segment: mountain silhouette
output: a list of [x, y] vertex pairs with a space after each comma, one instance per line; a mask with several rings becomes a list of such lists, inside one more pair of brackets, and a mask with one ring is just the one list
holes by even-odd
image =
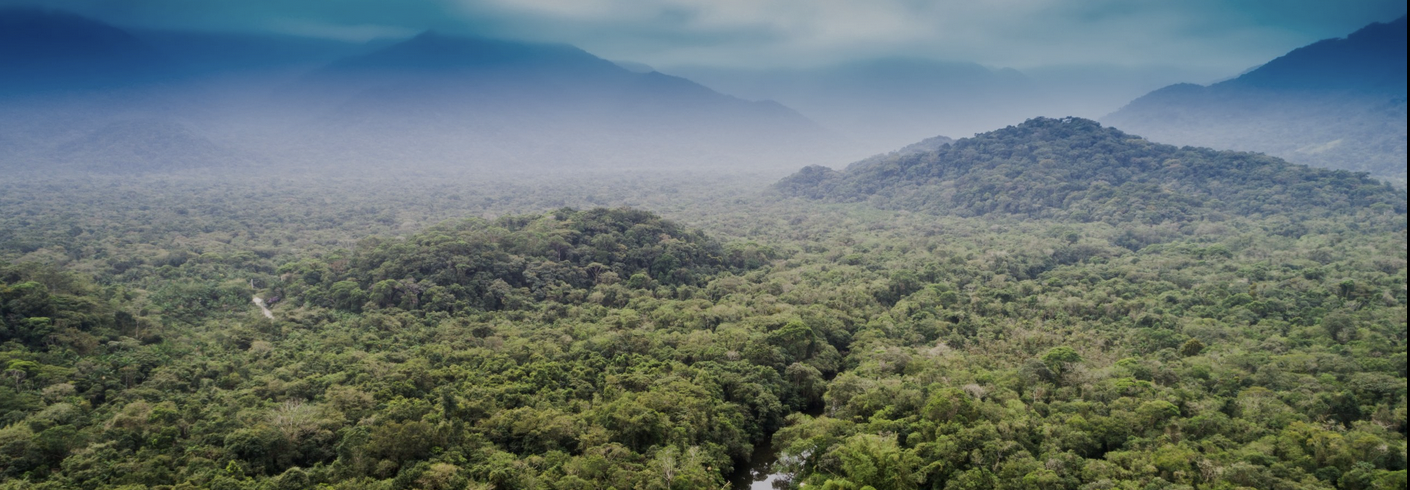
[[178, 74], [180, 70], [178, 66], [126, 31], [104, 23], [60, 11], [29, 7], [0, 8], [0, 95], [76, 89], [95, 89], [155, 81]]
[[1345, 38], [1324, 40], [1292, 51], [1234, 79], [1217, 84], [1215, 88], [1252, 88], [1268, 90], [1297, 90], [1340, 91], [1406, 97], [1407, 43], [1407, 21], [1405, 16], [1388, 23], [1373, 23], [1351, 34]]
[[310, 105], [309, 113], [321, 118], [308, 123], [319, 128], [308, 146], [347, 153], [339, 158], [373, 160], [414, 153], [419, 160], [461, 165], [508, 160], [523, 164], [550, 160], [581, 165], [596, 165], [648, 160], [701, 163], [745, 158], [763, 164], [770, 156], [796, 162], [819, 156], [828, 145], [827, 134], [804, 116], [771, 101], [749, 101], [721, 94], [687, 79], [657, 73], [632, 71], [569, 45], [524, 43], [427, 32], [378, 51], [333, 62], [305, 77], [282, 93], [288, 103]]
[[1207, 86], [1179, 84], [1152, 91], [1102, 120], [1166, 142], [1264, 152], [1293, 161], [1322, 167], [1361, 171], [1404, 184], [1406, 175], [1406, 17], [1394, 21], [1369, 25], [1342, 39], [1328, 39], [1295, 50], [1235, 78]]
[[375, 90], [404, 89], [482, 99], [495, 98], [500, 102], [529, 102], [512, 98], [526, 95], [537, 101], [560, 103], [591, 104], [607, 109], [655, 107], [659, 109], [693, 107], [714, 111], [737, 111], [757, 116], [759, 111], [781, 119], [792, 119], [791, 124], [808, 125], [806, 119], [773, 102], [752, 102], [721, 94], [692, 81], [655, 72], [635, 72], [569, 45], [524, 43], [471, 37], [451, 36], [428, 31], [411, 39], [375, 52], [334, 62], [305, 78], [305, 87], [320, 90]]
[[[692, 81], [651, 71], [630, 70], [570, 45], [529, 43], [427, 32], [398, 42], [354, 44], [275, 35], [142, 30], [127, 30], [65, 12], [34, 8], [0, 9], [0, 129], [0, 153], [7, 168], [33, 167], [26, 162], [51, 162], [69, 168], [148, 171], [206, 166], [273, 165], [290, 168], [461, 169], [711, 166], [793, 168], [806, 162], [831, 161], [837, 138], [796, 112], [775, 102], [746, 100], [718, 93]], [[219, 146], [205, 139], [204, 134], [221, 134]], [[223, 158], [222, 153], [250, 156]]]
[[209, 140], [186, 125], [162, 119], [138, 119], [113, 122], [81, 136], [57, 145], [53, 152], [59, 161], [87, 170], [114, 173], [165, 171], [200, 168], [242, 162], [242, 156]]
[[162, 29], [126, 29], [130, 34], [166, 58], [197, 74], [209, 76], [217, 74], [292, 68], [307, 69], [371, 50], [367, 44], [269, 33], [218, 32]]

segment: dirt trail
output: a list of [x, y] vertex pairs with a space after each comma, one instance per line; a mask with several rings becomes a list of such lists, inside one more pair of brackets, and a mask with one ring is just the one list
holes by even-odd
[[253, 296], [252, 299], [253, 303], [257, 305], [260, 309], [265, 317], [273, 321], [275, 318], [273, 314], [268, 308], [265, 303], [263, 299], [257, 296]]

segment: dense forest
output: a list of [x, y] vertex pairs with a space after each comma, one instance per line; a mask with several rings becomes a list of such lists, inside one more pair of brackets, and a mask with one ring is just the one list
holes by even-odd
[[536, 183], [489, 182], [460, 176], [319, 179], [294, 175], [282, 184], [240, 175], [109, 176], [0, 182], [0, 489], [720, 489], [763, 447], [774, 451], [791, 488], [864, 489], [1380, 489], [1406, 485], [1406, 209], [1404, 192], [1358, 174], [1310, 169], [1265, 156], [1159, 145], [1085, 120], [1038, 119], [1012, 128], [872, 159], [840, 173], [813, 167], [768, 187], [776, 177], [707, 175], [539, 176]]
[[[1406, 23], [1403, 1], [1287, 7], [1266, 1], [945, 6], [932, 2], [462, 2], [432, 1], [126, 2], [0, 0], [0, 490], [1378, 490], [1407, 488], [1407, 368]], [[1306, 43], [1365, 24], [1347, 37]]]
[[1244, 216], [1280, 215], [1302, 217], [1387, 211], [1403, 215], [1407, 209], [1404, 192], [1364, 174], [1311, 168], [1259, 154], [1157, 144], [1083, 118], [1034, 118], [1022, 124], [966, 138], [930, 151], [911, 152], [863, 162], [839, 173], [825, 167], [811, 166], [775, 185], [783, 194], [840, 201], [866, 201], [882, 207], [943, 212], [967, 216], [1007, 214], [1036, 218], [1154, 224]]

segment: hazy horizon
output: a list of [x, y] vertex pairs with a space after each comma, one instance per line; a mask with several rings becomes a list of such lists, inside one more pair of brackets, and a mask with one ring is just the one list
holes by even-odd
[[1098, 490], [1378, 490], [1407, 488], [1407, 22], [1404, 2], [1283, 0], [941, 0], [0, 0], [0, 490], [591, 490]]
[[[43, 2], [0, 0], [0, 6], [37, 6], [68, 11], [153, 36], [168, 32], [291, 36], [306, 39], [304, 53], [340, 53], [312, 59], [329, 60], [403, 40], [428, 30], [453, 35], [572, 45], [604, 59], [640, 64], [746, 100], [774, 100], [857, 144], [852, 157], [891, 150], [931, 136], [965, 137], [1040, 116], [1102, 118], [1146, 93], [1176, 83], [1206, 84], [1236, 76], [1295, 48], [1404, 15], [1404, 2], [1248, 2], [1232, 7], [1220, 2], [1124, 2], [1071, 4], [1042, 0], [976, 5], [960, 2], [802, 2], [787, 0], [745, 2], [593, 0], [576, 1], [419, 0], [408, 2], [207, 1], [197, 5], [166, 0], [58, 0]], [[229, 53], [185, 53], [187, 64], [219, 64]], [[912, 80], [871, 95], [885, 79]], [[949, 98], [916, 105], [925, 93], [946, 94]], [[989, 71], [958, 74], [947, 70], [965, 65]], [[875, 66], [909, 65], [885, 72]]]
[[[34, 8], [30, 2], [0, 0], [15, 21], [4, 55], [18, 76], [0, 81], [21, 91], [8, 95], [14, 136], [0, 139], [0, 149], [17, 161], [87, 160], [172, 165], [196, 162], [485, 168], [579, 166], [623, 169], [686, 166], [793, 169], [806, 164], [839, 166], [936, 136], [963, 138], [1041, 117], [1107, 119], [1146, 96], [1183, 84], [1208, 85], [1233, 79], [1302, 49], [1340, 40], [1399, 13], [1403, 31], [1404, 5], [1365, 1], [1311, 17], [1324, 6], [1287, 10], [1256, 1], [1237, 8], [1193, 3], [1175, 7], [1152, 3], [1069, 7], [1028, 0], [999, 9], [970, 6], [936, 14], [936, 4], [882, 3], [845, 22], [835, 17], [857, 8], [847, 3], [821, 5], [818, 15], [795, 15], [798, 4], [780, 0], [742, 6], [677, 0], [670, 15], [659, 4], [606, 0], [563, 6], [548, 0], [526, 3], [420, 1], [397, 5], [357, 0], [330, 11], [320, 2], [174, 4], [163, 0], [92, 1], [60, 0]], [[1405, 152], [1395, 133], [1372, 137], [1378, 163], [1348, 162], [1339, 147], [1350, 132], [1377, 131], [1363, 113], [1327, 117], [1326, 121], [1356, 121], [1338, 130], [1280, 138], [1286, 129], [1255, 131], [1277, 141], [1248, 143], [1246, 137], [1204, 138], [1190, 130], [1140, 129], [1160, 136], [1157, 142], [1260, 151], [1314, 165], [1360, 169], [1401, 180], [1404, 171], [1384, 171], [1383, 160]], [[1367, 57], [1363, 65], [1373, 70], [1396, 52], [1374, 54], [1378, 40], [1306, 66]], [[686, 30], [642, 31], [642, 26], [698, 25], [703, 22], [724, 30], [716, 36], [680, 36]], [[1295, 105], [1346, 106], [1333, 92], [1279, 98]], [[1352, 105], [1403, 107], [1403, 81], [1399, 93], [1380, 93]], [[610, 17], [622, 28], [590, 32], [558, 25], [598, 26]], [[906, 30], [876, 18], [905, 19]], [[774, 25], [793, 18], [790, 29]]]
[[572, 44], [607, 59], [636, 61], [664, 69], [692, 65], [739, 69], [820, 67], [871, 59], [906, 58], [975, 63], [994, 68], [1032, 69], [1068, 65], [1112, 65], [1134, 68], [1162, 66], [1232, 75], [1299, 46], [1345, 34], [1370, 23], [1389, 21], [1406, 14], [1405, 2], [1374, 0], [1339, 2], [1316, 1], [1188, 2], [1062, 2], [1054, 0], [1017, 0], [998, 4], [946, 1], [814, 2], [795, 0], [724, 2], [701, 0], [638, 1], [634, 0], [414, 0], [391, 3], [366, 0], [340, 1], [214, 0], [194, 3], [169, 0], [0, 0], [0, 6], [36, 5], [70, 11], [125, 27], [227, 32], [274, 33], [356, 42], [385, 38], [406, 38], [426, 30], [513, 40]]

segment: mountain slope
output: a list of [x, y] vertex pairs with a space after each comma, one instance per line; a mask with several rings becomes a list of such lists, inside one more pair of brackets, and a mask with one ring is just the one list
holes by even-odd
[[316, 66], [370, 50], [365, 45], [342, 41], [263, 33], [214, 32], [148, 29], [126, 29], [130, 34], [162, 55], [196, 72], [204, 74], [254, 71], [295, 66]]
[[886, 153], [874, 155], [870, 157], [848, 164], [847, 169], [859, 168], [899, 157], [937, 150], [942, 147], [954, 143], [954, 139], [941, 135], [937, 135], [905, 146], [897, 150]]
[[[151, 171], [199, 166], [271, 162], [311, 170], [404, 170], [540, 171], [551, 168], [743, 167], [780, 173], [811, 161], [829, 161], [836, 138], [792, 110], [771, 101], [748, 101], [718, 93], [691, 81], [655, 72], [632, 71], [571, 46], [525, 43], [428, 33], [378, 48], [287, 37], [138, 30], [130, 31], [67, 13], [31, 8], [0, 11], [0, 137], [0, 165], [10, 169], [54, 168]], [[218, 148], [198, 135], [220, 135]], [[321, 63], [320, 69], [298, 72], [310, 63]], [[118, 144], [122, 134], [135, 138], [131, 144]]]
[[637, 73], [571, 46], [535, 44], [442, 35], [429, 32], [379, 51], [335, 62], [307, 76], [283, 93], [289, 105], [304, 105], [315, 118], [306, 123], [314, 129], [313, 146], [343, 153], [342, 160], [387, 161], [409, 157], [423, 163], [458, 166], [508, 163], [536, 165], [565, 164], [576, 166], [746, 163], [756, 165], [789, 165], [806, 159], [824, 157], [828, 135], [810, 121], [778, 103], [748, 101], [724, 95], [685, 79], [655, 72]]
[[183, 124], [161, 119], [145, 119], [113, 122], [87, 134], [60, 144], [53, 151], [56, 160], [90, 170], [113, 173], [169, 171], [248, 162], [242, 155], [215, 143]]
[[932, 151], [898, 156], [837, 172], [821, 167], [809, 167], [775, 185], [785, 195], [837, 201], [866, 201], [883, 207], [973, 216], [995, 214], [1091, 221], [1156, 223], [1235, 215], [1299, 214], [1306, 216], [1350, 215], [1369, 209], [1405, 213], [1405, 194], [1364, 176], [1347, 172], [1308, 168], [1264, 155], [1157, 144], [1089, 120], [1036, 118], [1018, 125], [962, 139]]
[[1403, 184], [1406, 177], [1406, 17], [1392, 22], [1367, 26], [1344, 39], [1325, 40], [1293, 51], [1239, 77], [1206, 87], [1186, 83], [1165, 87], [1140, 98], [1102, 120], [1160, 140], [1175, 143], [1264, 152], [1296, 162], [1322, 167], [1362, 171]]
[[1407, 45], [1407, 21], [1405, 16], [1388, 23], [1373, 23], [1341, 39], [1327, 39], [1292, 51], [1232, 80], [1217, 84], [1222, 86], [1282, 90], [1310, 90], [1343, 91], [1404, 97], [1406, 93]]
[[125, 31], [106, 24], [68, 13], [36, 8], [13, 8], [0, 8], [0, 95], [69, 89], [91, 89], [153, 81], [177, 74], [180, 68]]

